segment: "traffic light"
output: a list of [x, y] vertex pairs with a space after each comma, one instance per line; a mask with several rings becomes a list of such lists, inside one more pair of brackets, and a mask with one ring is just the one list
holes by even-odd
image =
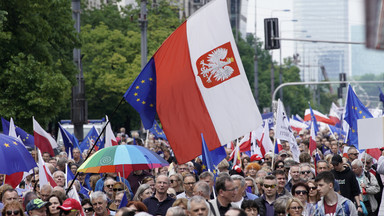
[[279, 37], [278, 20], [278, 18], [266, 18], [268, 19], [264, 19], [265, 47], [266, 50], [277, 49], [281, 48], [280, 47], [280, 41], [272, 38], [274, 38]]

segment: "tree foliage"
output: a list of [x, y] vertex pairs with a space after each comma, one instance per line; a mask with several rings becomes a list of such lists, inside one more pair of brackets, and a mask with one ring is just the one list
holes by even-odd
[[76, 71], [72, 59], [72, 51], [74, 47], [79, 45], [73, 25], [72, 16], [70, 6], [70, 1], [64, 0], [20, 0], [16, 1], [0, 0], [0, 53], [0, 84], [2, 91], [0, 95], [0, 115], [7, 118], [12, 117], [16, 119], [16, 123], [30, 129], [32, 124], [31, 119], [33, 115], [43, 125], [54, 119], [59, 114], [61, 110], [68, 108], [71, 84], [74, 80]]

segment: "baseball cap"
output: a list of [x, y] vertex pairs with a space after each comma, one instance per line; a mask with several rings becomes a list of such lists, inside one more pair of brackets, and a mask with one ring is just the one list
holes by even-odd
[[26, 209], [27, 212], [33, 210], [39, 209], [43, 207], [48, 203], [46, 202], [45, 202], [40, 199], [34, 199], [32, 200], [27, 204]]
[[338, 164], [343, 162], [342, 159], [342, 157], [340, 155], [336, 154], [334, 155], [333, 155], [332, 159], [331, 164]]
[[83, 213], [81, 204], [76, 200], [72, 198], [67, 198], [69, 199], [66, 199], [62, 205], [57, 208], [59, 208], [65, 211], [69, 211], [73, 209], [78, 210], [80, 211], [82, 216], [84, 216], [84, 213]]

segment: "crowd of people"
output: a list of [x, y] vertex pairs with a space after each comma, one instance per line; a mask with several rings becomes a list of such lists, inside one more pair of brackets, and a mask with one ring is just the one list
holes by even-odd
[[[0, 208], [3, 216], [55, 216], [68, 215], [72, 216], [149, 215], [233, 216], [280, 215], [322, 215], [326, 216], [339, 215], [378, 215], [383, 187], [380, 173], [384, 175], [383, 156], [377, 161], [368, 154], [361, 155], [355, 147], [350, 147], [346, 155], [342, 153], [345, 144], [338, 141], [325, 130], [319, 132], [316, 138], [317, 148], [313, 153], [309, 149], [310, 131], [304, 130], [297, 134], [297, 144], [300, 150], [299, 162], [293, 159], [290, 145], [283, 141], [279, 153], [268, 152], [264, 156], [252, 155], [247, 152], [241, 154], [240, 164], [235, 166], [229, 158], [233, 150], [226, 147], [227, 157], [217, 165], [217, 172], [204, 171], [200, 157], [184, 164], [178, 164], [170, 147], [166, 142], [149, 137], [148, 141], [135, 140], [135, 144], [142, 145], [156, 152], [169, 162], [171, 166], [147, 170], [135, 170], [126, 179], [117, 173], [78, 173], [73, 185], [78, 193], [79, 201], [68, 197], [66, 189], [72, 182], [67, 183], [66, 166], [70, 167], [67, 172], [75, 174], [87, 155], [87, 151], [83, 152], [76, 148], [72, 150], [71, 159], [64, 150], [52, 158], [47, 152], [42, 153], [42, 157], [51, 173], [57, 186], [53, 187], [49, 184], [39, 184], [38, 169], [24, 179], [16, 189], [4, 183], [4, 177], [0, 174], [0, 193], [1, 199]], [[120, 145], [134, 144], [123, 129], [116, 135]], [[36, 151], [32, 149], [31, 154], [36, 158]], [[269, 137], [273, 140], [273, 129]], [[320, 158], [316, 158], [316, 152]]]

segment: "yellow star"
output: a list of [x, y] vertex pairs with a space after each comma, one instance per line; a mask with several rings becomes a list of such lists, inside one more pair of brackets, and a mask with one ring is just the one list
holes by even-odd
[[216, 174], [216, 170], [213, 170], [213, 174]]
[[352, 109], [354, 109], [353, 105], [352, 107], [351, 105]]
[[355, 107], [355, 110], [357, 110], [357, 107]]
[[29, 135], [25, 138], [28, 139], [29, 139]]
[[139, 93], [134, 93], [134, 96], [137, 96], [138, 94]]
[[231, 62], [234, 62], [234, 58], [232, 57], [230, 58]]
[[6, 147], [10, 147], [9, 144], [5, 143], [4, 146]]
[[153, 81], [153, 77], [152, 79], [150, 76], [149, 81]]
[[352, 132], [355, 133], [355, 131], [356, 130], [352, 129]]
[[363, 116], [363, 120], [364, 119], [367, 117]]
[[139, 89], [139, 86], [136, 86], [136, 89]]
[[[22, 140], [25, 141], [25, 139]], [[27, 138], [28, 138], [28, 137], [27, 136]]]
[[362, 111], [359, 111], [359, 114], [362, 114]]
[[202, 168], [203, 171], [204, 169], [205, 171], [206, 167], [203, 163]]
[[142, 80], [141, 83], [145, 83], [145, 80]]
[[138, 103], [140, 100], [140, 98], [138, 98], [137, 101]]
[[150, 107], [153, 107], [155, 105], [151, 104], [150, 103]]
[[18, 145], [17, 142], [14, 141], [13, 143], [14, 145]]
[[142, 101], [143, 106], [145, 104], [147, 103], [144, 101]]

